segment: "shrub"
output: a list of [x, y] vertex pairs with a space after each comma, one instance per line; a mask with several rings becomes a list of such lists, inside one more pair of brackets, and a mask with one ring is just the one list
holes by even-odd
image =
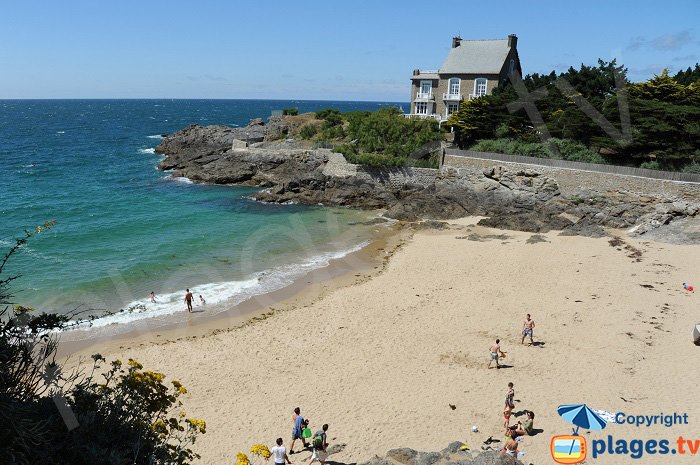
[[314, 137], [317, 133], [318, 132], [318, 128], [313, 124], [308, 124], [304, 125], [300, 130], [299, 134], [301, 138], [306, 139], [310, 139]]
[[682, 172], [691, 173], [700, 173], [700, 163], [694, 161], [694, 162], [691, 163], [686, 165], [682, 168]]
[[568, 139], [551, 138], [546, 143], [547, 150], [550, 154], [550, 158], [561, 158], [565, 160], [589, 163], [605, 164], [606, 160], [599, 154], [590, 149], [583, 144], [579, 142]]
[[560, 159], [590, 163], [597, 163], [602, 164], [606, 163], [605, 159], [600, 155], [578, 142], [566, 139], [551, 138], [545, 142], [526, 142], [521, 140], [505, 139], [491, 139], [481, 140], [471, 147], [472, 150], [527, 156], [541, 158], [549, 158]]
[[[106, 371], [100, 368], [105, 359], [99, 354], [94, 356], [91, 369], [64, 374], [62, 368], [55, 360], [58, 346], [57, 331], [72, 325], [67, 316], [43, 313], [38, 315], [29, 307], [9, 305], [12, 297], [8, 286], [16, 277], [0, 278], [0, 331], [0, 457], [7, 463], [66, 465], [119, 464], [186, 464], [198, 457], [189, 447], [207, 429], [204, 421], [187, 417], [181, 410], [180, 396], [188, 391], [177, 381], [165, 382], [165, 374], [143, 370], [143, 366], [131, 359], [126, 368], [116, 359]], [[0, 260], [0, 276], [6, 263], [34, 233], [28, 232]], [[35, 230], [41, 232], [49, 223]]]
[[295, 108], [291, 108], [283, 109], [282, 114], [284, 115], [295, 116], [299, 114], [298, 108], [294, 107]]
[[659, 162], [655, 160], [651, 161], [642, 162], [639, 167], [645, 169], [657, 170], [661, 170], [662, 168]]

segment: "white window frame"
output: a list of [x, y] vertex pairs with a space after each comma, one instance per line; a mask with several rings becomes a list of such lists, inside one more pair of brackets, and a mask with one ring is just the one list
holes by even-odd
[[[486, 95], [487, 95], [488, 85], [488, 79], [486, 78], [481, 77], [474, 80], [474, 90], [473, 95], [476, 97], [480, 97]], [[480, 86], [480, 81], [483, 81], [483, 92], [482, 94], [479, 90]]]
[[[448, 79], [448, 95], [460, 95], [461, 79], [456, 77], [455, 77]], [[453, 91], [453, 86], [456, 82], [456, 92]]]
[[415, 102], [415, 114], [426, 115], [428, 114], [428, 102]]
[[[459, 103], [457, 102], [448, 102], [446, 108], [446, 116], [448, 117], [455, 112], [458, 111], [459, 105]], [[452, 111], [450, 111], [451, 106], [452, 107], [455, 109]]]
[[[430, 80], [421, 80], [420, 82], [419, 93], [424, 96], [428, 96], [432, 95], [432, 81]], [[428, 92], [424, 92], [424, 86], [428, 86]]]

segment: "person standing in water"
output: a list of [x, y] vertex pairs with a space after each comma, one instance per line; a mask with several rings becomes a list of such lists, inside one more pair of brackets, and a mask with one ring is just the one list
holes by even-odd
[[155, 291], [151, 291], [150, 296], [150, 300], [152, 303], [156, 303], [156, 296], [154, 292]]
[[201, 305], [205, 305], [206, 303], [206, 302], [202, 295], [200, 293], [199, 297], [200, 303]]
[[186, 303], [188, 312], [192, 313], [192, 307], [193, 295], [189, 289], [186, 289], [185, 302]]

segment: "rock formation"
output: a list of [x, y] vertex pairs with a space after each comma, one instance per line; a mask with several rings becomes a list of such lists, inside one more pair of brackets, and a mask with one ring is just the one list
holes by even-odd
[[[163, 170], [173, 170], [175, 176], [183, 176], [198, 182], [258, 186], [265, 188], [253, 195], [255, 199], [266, 202], [295, 202], [372, 209], [385, 209], [386, 217], [410, 221], [426, 218], [442, 220], [470, 215], [487, 216], [480, 224], [498, 228], [540, 232], [556, 229], [568, 234], [599, 236], [605, 234], [605, 228], [625, 228], [635, 235], [643, 235], [677, 220], [694, 221], [700, 211], [700, 205], [663, 198], [641, 196], [621, 191], [582, 191], [567, 197], [562, 196], [555, 179], [531, 170], [510, 170], [498, 165], [482, 170], [449, 169], [435, 170], [403, 167], [375, 168], [348, 164], [341, 155], [326, 149], [303, 148], [292, 141], [266, 142], [286, 133], [285, 119], [280, 119], [273, 124], [263, 125], [261, 120], [254, 120], [245, 128], [193, 125], [165, 137], [155, 152], [167, 155], [158, 167]], [[248, 147], [233, 142], [247, 139], [252, 144]]]

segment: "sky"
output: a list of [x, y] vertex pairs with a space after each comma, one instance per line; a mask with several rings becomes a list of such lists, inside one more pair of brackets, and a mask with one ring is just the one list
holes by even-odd
[[250, 2], [203, 0], [115, 0], [111, 1], [53, 0], [0, 0], [0, 98], [223, 98], [392, 101], [403, 102], [410, 100], [410, 75], [414, 68], [437, 69], [443, 63], [455, 34], [465, 39], [505, 38], [512, 33], [518, 35], [518, 49], [524, 74], [556, 71], [615, 58], [629, 69], [629, 78], [634, 81], [647, 80], [665, 67], [674, 72], [700, 62], [700, 0], [636, 1], [481, 1], [432, 2], [405, 0], [310, 1], [298, 0]]

